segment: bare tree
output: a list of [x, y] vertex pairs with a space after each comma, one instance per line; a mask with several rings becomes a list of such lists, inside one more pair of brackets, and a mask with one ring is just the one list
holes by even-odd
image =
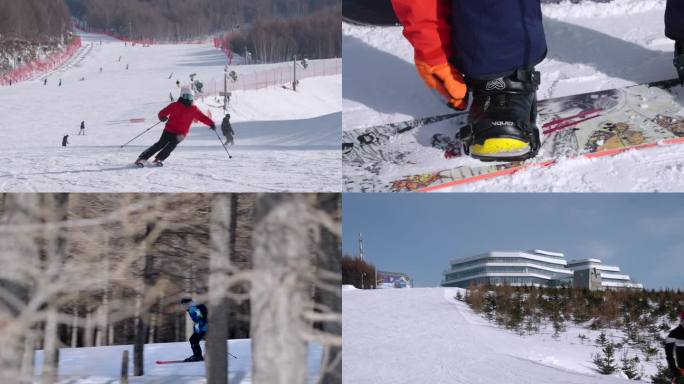
[[230, 289], [230, 279], [229, 275], [231, 271], [230, 246], [231, 197], [224, 194], [218, 194], [213, 196], [210, 230], [211, 241], [210, 268], [208, 298], [209, 306], [209, 328], [207, 340], [207, 362], [206, 366], [207, 374], [207, 383], [212, 384], [226, 384], [228, 367], [227, 360], [228, 353], [227, 349], [228, 329], [228, 297]]

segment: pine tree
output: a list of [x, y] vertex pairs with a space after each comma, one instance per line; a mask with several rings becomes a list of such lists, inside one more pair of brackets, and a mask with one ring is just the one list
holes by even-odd
[[615, 348], [613, 344], [609, 342], [607, 342], [600, 353], [595, 354], [592, 356], [594, 364], [596, 365], [598, 372], [604, 375], [609, 375], [617, 371], [618, 367], [615, 358]]
[[626, 350], [624, 350], [622, 356], [620, 360], [621, 364], [620, 368], [627, 378], [631, 380], [640, 380], [643, 376], [643, 368], [639, 364], [640, 361], [637, 355], [632, 358], [629, 358]]

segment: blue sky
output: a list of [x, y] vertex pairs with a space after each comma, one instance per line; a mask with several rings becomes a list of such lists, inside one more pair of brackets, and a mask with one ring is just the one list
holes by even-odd
[[599, 258], [605, 263], [620, 266], [624, 272], [648, 288], [684, 288], [684, 194], [478, 194], [472, 193], [426, 194], [352, 194], [343, 194], [343, 253], [350, 255], [357, 255], [358, 233], [363, 231], [365, 254], [366, 258], [380, 269], [406, 273], [412, 276], [416, 286], [438, 286], [450, 259], [472, 255], [491, 250], [517, 250], [540, 249], [565, 253], [568, 259]]

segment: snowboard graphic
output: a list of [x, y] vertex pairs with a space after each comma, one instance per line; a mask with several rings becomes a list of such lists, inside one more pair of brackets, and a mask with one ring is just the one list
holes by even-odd
[[525, 162], [501, 163], [486, 163], [461, 155], [461, 145], [456, 135], [466, 122], [465, 114], [446, 120], [404, 131], [381, 126], [343, 132], [343, 178], [346, 190], [352, 192], [375, 192], [430, 191], [519, 172], [529, 167], [550, 166], [561, 158], [610, 156], [628, 150], [675, 144], [684, 141], [684, 90], [676, 79], [659, 82], [539, 101], [539, 124], [544, 135], [544, 141], [538, 156]]
[[343, 7], [342, 12], [344, 21], [352, 24], [374, 26], [392, 26], [399, 25], [399, 21], [394, 12], [391, 4], [391, 0], [342, 0]]

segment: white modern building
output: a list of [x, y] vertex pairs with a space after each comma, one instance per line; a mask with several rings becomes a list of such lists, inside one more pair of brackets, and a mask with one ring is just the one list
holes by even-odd
[[552, 252], [540, 250], [531, 250], [527, 251], [493, 251], [469, 257], [450, 260], [450, 269], [443, 272], [444, 277], [441, 286], [466, 288], [472, 284], [482, 284], [522, 286], [572, 286], [593, 289], [628, 288], [643, 289], [643, 285], [632, 282], [630, 276], [621, 273], [619, 267], [604, 265], [597, 259], [585, 259], [568, 262], [563, 253]]
[[499, 285], [506, 284], [516, 286], [526, 285], [547, 286], [551, 280], [562, 282], [563, 281], [572, 282], [573, 272], [565, 268], [567, 263], [564, 254], [539, 250], [532, 250], [528, 251], [494, 251], [469, 257], [450, 260], [450, 269], [444, 272], [443, 286], [467, 288], [471, 284], [486, 284]]
[[603, 265], [601, 260], [590, 258], [588, 259], [574, 260], [567, 263], [567, 268], [574, 272], [573, 286], [592, 289], [628, 288], [643, 289], [643, 285], [632, 281], [629, 275], [623, 274], [618, 266]]

